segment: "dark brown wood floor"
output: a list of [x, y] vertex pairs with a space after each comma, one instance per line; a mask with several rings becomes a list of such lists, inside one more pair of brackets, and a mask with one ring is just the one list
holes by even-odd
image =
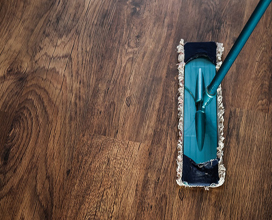
[[225, 56], [257, 4], [258, 0], [206, 1], [188, 0], [104, 0], [30, 1], [2, 0], [0, 4], [0, 200], [0, 219], [197, 219], [272, 219], [272, 159], [272, 5], [266, 12], [222, 84], [225, 109], [225, 149], [224, 160], [227, 170], [225, 183], [222, 187], [210, 190], [181, 188], [176, 185], [177, 101], [177, 59], [176, 48], [181, 37], [188, 41], [217, 41], [225, 44]]

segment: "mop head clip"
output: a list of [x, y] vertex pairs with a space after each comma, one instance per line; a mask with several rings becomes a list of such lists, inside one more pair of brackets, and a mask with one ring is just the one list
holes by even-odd
[[178, 46], [178, 73], [179, 87], [178, 91], [179, 95], [178, 100], [178, 116], [179, 120], [178, 127], [179, 132], [177, 166], [177, 184], [181, 186], [192, 187], [203, 187], [208, 190], [211, 187], [219, 187], [224, 183], [226, 170], [223, 164], [223, 156], [224, 138], [223, 136], [224, 108], [222, 100], [222, 93], [221, 84], [218, 88], [216, 98], [212, 100], [210, 104], [203, 107], [202, 103], [205, 90], [205, 86], [207, 86], [215, 75], [222, 63], [221, 59], [224, 49], [222, 43], [209, 42], [199, 43], [188, 43], [184, 44], [184, 40], [182, 38]]

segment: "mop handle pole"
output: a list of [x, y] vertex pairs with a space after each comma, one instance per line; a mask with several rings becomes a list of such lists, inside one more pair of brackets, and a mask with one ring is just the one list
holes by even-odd
[[210, 84], [209, 85], [206, 90], [206, 92], [204, 95], [204, 101], [203, 106], [206, 106], [215, 95], [218, 87], [221, 83], [230, 68], [240, 52], [251, 34], [256, 26], [272, 0], [260, 0], [254, 11], [243, 29], [227, 56], [222, 64], [221, 68], [220, 68]]

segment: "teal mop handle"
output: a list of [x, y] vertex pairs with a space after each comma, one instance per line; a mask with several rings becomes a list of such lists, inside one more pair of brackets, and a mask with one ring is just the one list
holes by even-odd
[[230, 68], [240, 52], [251, 34], [256, 26], [272, 0], [260, 0], [254, 11], [243, 29], [232, 48], [231, 49], [224, 61], [221, 67], [207, 88], [204, 95], [203, 103], [203, 107], [205, 107], [211, 100], [216, 94], [217, 89], [221, 83]]

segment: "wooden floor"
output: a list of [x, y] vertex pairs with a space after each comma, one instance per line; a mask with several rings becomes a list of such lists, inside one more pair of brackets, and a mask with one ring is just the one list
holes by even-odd
[[272, 5], [266, 12], [222, 84], [225, 109], [225, 139], [224, 162], [227, 169], [225, 185], [212, 190], [179, 188], [176, 183], [177, 131], [177, 46], [181, 37], [188, 41], [216, 41], [224, 43], [226, 55], [259, 0], [234, 0], [230, 1], [210, 0], [199, 1], [195, 0], [77, 0], [57, 1], [1, 0], [0, 5], [0, 203], [0, 219], [155, 219], [265, 219], [272, 219], [272, 51]]

